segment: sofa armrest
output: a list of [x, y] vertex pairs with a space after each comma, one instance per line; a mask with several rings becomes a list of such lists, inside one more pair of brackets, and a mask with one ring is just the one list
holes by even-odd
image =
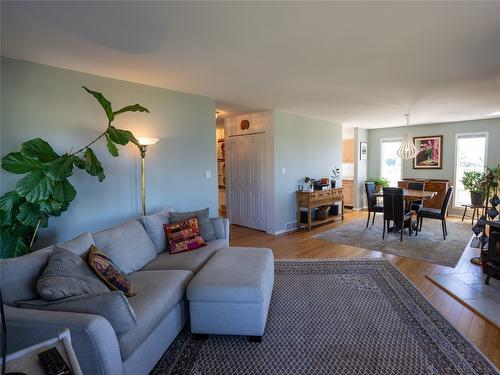
[[230, 228], [230, 224], [228, 219], [223, 217], [216, 217], [210, 219], [214, 229], [215, 234], [217, 239], [226, 239], [229, 245]]
[[82, 370], [83, 374], [112, 375], [123, 375], [123, 366], [119, 347], [115, 332], [109, 322], [101, 316], [88, 314], [54, 311], [33, 310], [14, 307], [5, 305], [5, 312], [7, 327], [7, 349], [9, 353], [17, 351], [21, 349], [55, 337], [66, 328], [70, 330], [72, 344]]

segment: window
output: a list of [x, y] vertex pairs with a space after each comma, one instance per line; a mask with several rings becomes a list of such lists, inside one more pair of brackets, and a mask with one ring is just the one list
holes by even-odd
[[401, 139], [383, 139], [381, 142], [381, 177], [385, 178], [389, 180], [391, 186], [397, 186], [398, 181], [400, 181], [402, 176], [402, 165], [400, 157], [396, 154], [401, 144]]
[[456, 190], [455, 195], [455, 208], [463, 204], [470, 204], [470, 192], [466, 191], [465, 190], [461, 181], [465, 171], [477, 171], [482, 172], [485, 170], [486, 162], [486, 158], [488, 133], [471, 133], [467, 134], [457, 134], [456, 138], [455, 177], [455, 186]]

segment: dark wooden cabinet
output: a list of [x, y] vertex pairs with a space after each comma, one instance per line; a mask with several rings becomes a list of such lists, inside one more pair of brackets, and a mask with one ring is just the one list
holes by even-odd
[[424, 182], [424, 191], [433, 191], [437, 193], [435, 197], [431, 199], [424, 200], [424, 207], [434, 208], [441, 209], [446, 193], [450, 185], [449, 180], [416, 179], [406, 179], [398, 182], [398, 187], [407, 188], [409, 182]]

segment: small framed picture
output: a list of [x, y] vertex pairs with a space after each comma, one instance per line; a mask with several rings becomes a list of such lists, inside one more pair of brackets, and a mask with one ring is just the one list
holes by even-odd
[[437, 136], [414, 137], [413, 139], [418, 153], [413, 160], [413, 169], [442, 169], [443, 138], [442, 134]]
[[367, 158], [367, 142], [360, 142], [360, 160], [366, 160]]

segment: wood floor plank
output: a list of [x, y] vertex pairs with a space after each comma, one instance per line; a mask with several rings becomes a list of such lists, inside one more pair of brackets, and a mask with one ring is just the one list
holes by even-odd
[[232, 225], [230, 242], [231, 246], [269, 247], [273, 250], [275, 258], [350, 258], [354, 257], [377, 258], [383, 258], [388, 260], [403, 273], [440, 312], [447, 319], [472, 342], [498, 367], [500, 367], [500, 330], [492, 325], [436, 286], [425, 276], [429, 274], [436, 275], [443, 274], [473, 272], [482, 275], [480, 267], [470, 263], [470, 257], [479, 255], [479, 250], [468, 247], [464, 252], [457, 266], [453, 268], [429, 263], [422, 261], [368, 250], [352, 246], [332, 243], [312, 238], [317, 234], [328, 230], [361, 217], [366, 217], [366, 212], [346, 212], [344, 223], [338, 222], [314, 228], [311, 232], [290, 232], [276, 237], [259, 231]]

